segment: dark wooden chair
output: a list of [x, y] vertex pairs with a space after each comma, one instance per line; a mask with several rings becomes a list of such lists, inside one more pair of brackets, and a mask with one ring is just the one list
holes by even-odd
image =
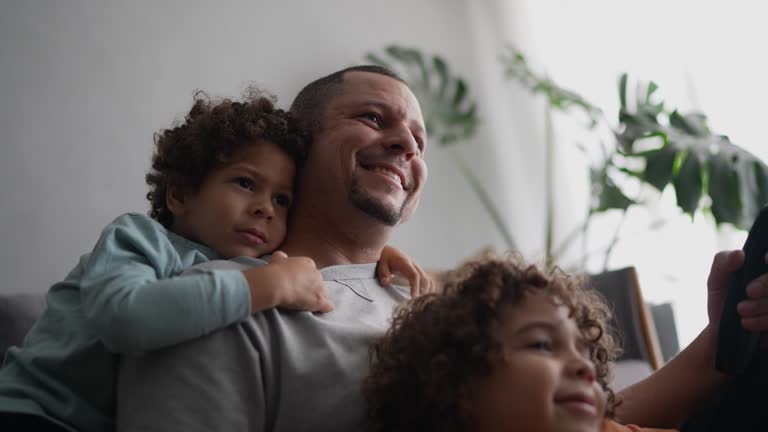
[[619, 340], [623, 350], [619, 360], [642, 360], [647, 362], [654, 371], [664, 363], [656, 327], [654, 323], [653, 316], [644, 300], [637, 277], [637, 272], [633, 266], [590, 276], [591, 285], [604, 296], [611, 308], [613, 313], [612, 323], [613, 333]]

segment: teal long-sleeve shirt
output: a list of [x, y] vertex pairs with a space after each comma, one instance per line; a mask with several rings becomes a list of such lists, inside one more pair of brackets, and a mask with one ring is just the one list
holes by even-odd
[[23, 346], [9, 349], [0, 373], [0, 412], [15, 412], [43, 416], [71, 430], [84, 432], [112, 430], [114, 426], [116, 373], [118, 354], [135, 354], [179, 343], [210, 333], [246, 318], [250, 312], [250, 294], [247, 282], [240, 271], [214, 270], [179, 276], [182, 271], [193, 265], [220, 258], [214, 251], [168, 231], [154, 220], [139, 214], [125, 214], [104, 229], [93, 251], [81, 257], [78, 264], [64, 280], [52, 286], [47, 296], [48, 308], [24, 340]]

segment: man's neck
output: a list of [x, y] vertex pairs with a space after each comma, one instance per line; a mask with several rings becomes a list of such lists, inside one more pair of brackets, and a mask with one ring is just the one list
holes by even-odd
[[298, 211], [293, 216], [286, 239], [281, 248], [288, 256], [306, 256], [314, 260], [318, 268], [322, 268], [334, 265], [371, 263], [378, 261], [382, 250], [388, 240], [391, 228], [379, 223], [373, 222], [362, 214], [360, 220], [333, 220], [316, 214], [311, 216], [307, 213]]

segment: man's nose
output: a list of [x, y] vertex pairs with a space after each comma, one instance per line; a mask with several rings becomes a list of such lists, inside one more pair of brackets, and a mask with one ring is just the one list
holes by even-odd
[[399, 155], [402, 155], [406, 161], [410, 161], [415, 156], [419, 154], [420, 150], [417, 142], [410, 130], [407, 126], [403, 125], [393, 131], [392, 136], [387, 140], [386, 145], [389, 152]]

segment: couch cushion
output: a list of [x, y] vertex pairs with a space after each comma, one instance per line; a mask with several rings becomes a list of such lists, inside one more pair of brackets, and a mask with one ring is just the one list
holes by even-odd
[[0, 360], [4, 357], [5, 351], [11, 346], [16, 345], [20, 345], [24, 337], [38, 318], [42, 313], [46, 304], [44, 293], [29, 294], [25, 293], [14, 293], [12, 294], [0, 294]]

